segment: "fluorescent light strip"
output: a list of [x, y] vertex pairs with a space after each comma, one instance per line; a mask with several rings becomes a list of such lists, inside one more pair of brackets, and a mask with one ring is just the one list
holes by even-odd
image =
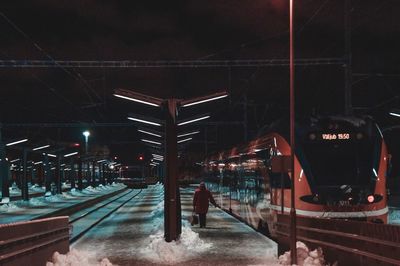
[[42, 164], [44, 162], [41, 161], [37, 161], [39, 162], [34, 162], [34, 165]]
[[159, 142], [158, 142], [145, 139], [140, 139], [145, 142], [154, 144], [159, 145], [163, 144]]
[[162, 157], [163, 159], [163, 155], [155, 154], [151, 154], [155, 157]]
[[393, 116], [400, 117], [400, 114], [391, 112], [389, 114]]
[[38, 147], [31, 149], [34, 151], [35, 151], [43, 149], [50, 147], [50, 145], [46, 145]]
[[177, 124], [179, 126], [187, 124], [198, 121], [203, 120], [211, 117], [209, 115], [207, 116], [202, 117], [187, 121], [182, 122]]
[[211, 98], [202, 100], [186, 104], [181, 107], [186, 107], [195, 105], [211, 101], [227, 97], [229, 95], [227, 94], [225, 95], [218, 96]]
[[177, 141], [177, 143], [181, 143], [192, 140], [192, 138], [188, 138], [181, 140]]
[[157, 166], [157, 164], [151, 163], [148, 165]]
[[137, 130], [140, 132], [150, 135], [154, 136], [159, 137], [161, 138], [162, 136], [158, 134], [153, 133], [143, 130]]
[[200, 133], [200, 131], [193, 131], [195, 132], [191, 132], [183, 134], [177, 136], [179, 139], [179, 137], [183, 137], [196, 134]]
[[104, 159], [97, 161], [97, 163], [105, 162], [106, 160], [107, 159]]
[[159, 107], [160, 105], [153, 103], [137, 99], [121, 95], [117, 94], [113, 94], [114, 96], [124, 99], [140, 103], [146, 104], [152, 106]]
[[48, 157], [52, 157], [56, 158], [57, 156], [53, 154], [45, 153], [43, 153], [43, 155], [47, 155]]
[[161, 158], [153, 158], [153, 160], [159, 161], [163, 161], [165, 159]]
[[28, 139], [24, 139], [17, 141], [6, 144], [6, 146], [10, 146], [14, 145], [28, 141]]
[[140, 122], [147, 124], [158, 126], [161, 126], [161, 124], [159, 123], [149, 121], [136, 118], [130, 117], [126, 117], [130, 120]]
[[13, 163], [21, 160], [19, 159], [15, 159], [9, 162]]
[[164, 159], [164, 157], [153, 156], [153, 158], [162, 159]]
[[74, 152], [64, 155], [64, 157], [68, 157], [78, 154], [78, 152]]

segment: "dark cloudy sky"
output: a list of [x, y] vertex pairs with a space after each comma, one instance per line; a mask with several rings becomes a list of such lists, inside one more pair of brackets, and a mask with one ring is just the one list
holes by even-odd
[[[113, 60], [118, 60], [269, 59], [284, 59], [288, 57], [288, 0], [268, 0], [152, 1], [37, 0], [33, 1], [0, 1], [0, 59]], [[236, 68], [181, 68], [71, 69], [65, 70], [60, 68], [38, 69], [0, 68], [0, 118], [3, 123], [28, 122], [108, 122], [125, 121], [127, 112], [148, 112], [140, 107], [121, 102], [111, 96], [114, 88], [133, 88], [140, 92], [164, 98], [172, 97], [183, 98], [198, 96], [226, 88], [232, 95], [227, 103], [207, 106], [207, 111], [214, 112], [214, 121], [243, 119], [243, 111], [241, 103], [245, 95], [252, 106], [248, 106], [250, 135], [254, 135], [261, 126], [274, 120], [288, 109], [288, 67]], [[387, 111], [398, 106], [400, 48], [400, 2], [396, 0], [352, 0], [352, 15], [353, 103], [356, 113], [374, 116], [384, 127], [395, 125], [398, 121], [387, 116]], [[344, 0], [295, 0], [296, 58], [323, 58], [344, 56]], [[337, 113], [342, 111], [344, 82], [343, 65], [298, 67], [296, 73], [297, 109], [299, 113]]]

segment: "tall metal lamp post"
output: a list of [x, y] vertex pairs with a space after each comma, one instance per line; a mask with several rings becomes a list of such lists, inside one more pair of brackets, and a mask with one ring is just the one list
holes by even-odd
[[294, 82], [294, 47], [293, 24], [293, 19], [294, 15], [293, 10], [294, 6], [294, 0], [289, 0], [290, 4], [289, 5], [290, 12], [289, 10], [290, 43], [290, 137], [291, 155], [290, 153], [291, 161], [291, 204], [290, 215], [291, 219], [290, 232], [290, 238], [291, 260], [291, 264], [297, 264], [296, 236], [296, 220], [295, 197], [295, 105]]
[[90, 136], [90, 132], [87, 130], [82, 133], [85, 138], [85, 154], [87, 154], [88, 150], [88, 137]]

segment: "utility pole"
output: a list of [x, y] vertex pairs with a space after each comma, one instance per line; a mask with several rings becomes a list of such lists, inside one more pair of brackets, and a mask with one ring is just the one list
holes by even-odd
[[352, 63], [351, 40], [351, 0], [345, 0], [344, 12], [345, 36], [345, 62], [344, 66], [345, 82], [345, 102], [344, 111], [345, 115], [353, 115], [352, 104]]

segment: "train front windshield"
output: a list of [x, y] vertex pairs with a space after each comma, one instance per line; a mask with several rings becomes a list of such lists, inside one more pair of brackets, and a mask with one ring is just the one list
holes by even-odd
[[373, 175], [373, 156], [374, 144], [367, 141], [354, 142], [350, 141], [340, 142], [316, 142], [303, 145], [303, 151], [312, 174], [313, 180], [315, 185], [320, 187], [348, 185], [363, 186], [370, 184], [371, 178]]

